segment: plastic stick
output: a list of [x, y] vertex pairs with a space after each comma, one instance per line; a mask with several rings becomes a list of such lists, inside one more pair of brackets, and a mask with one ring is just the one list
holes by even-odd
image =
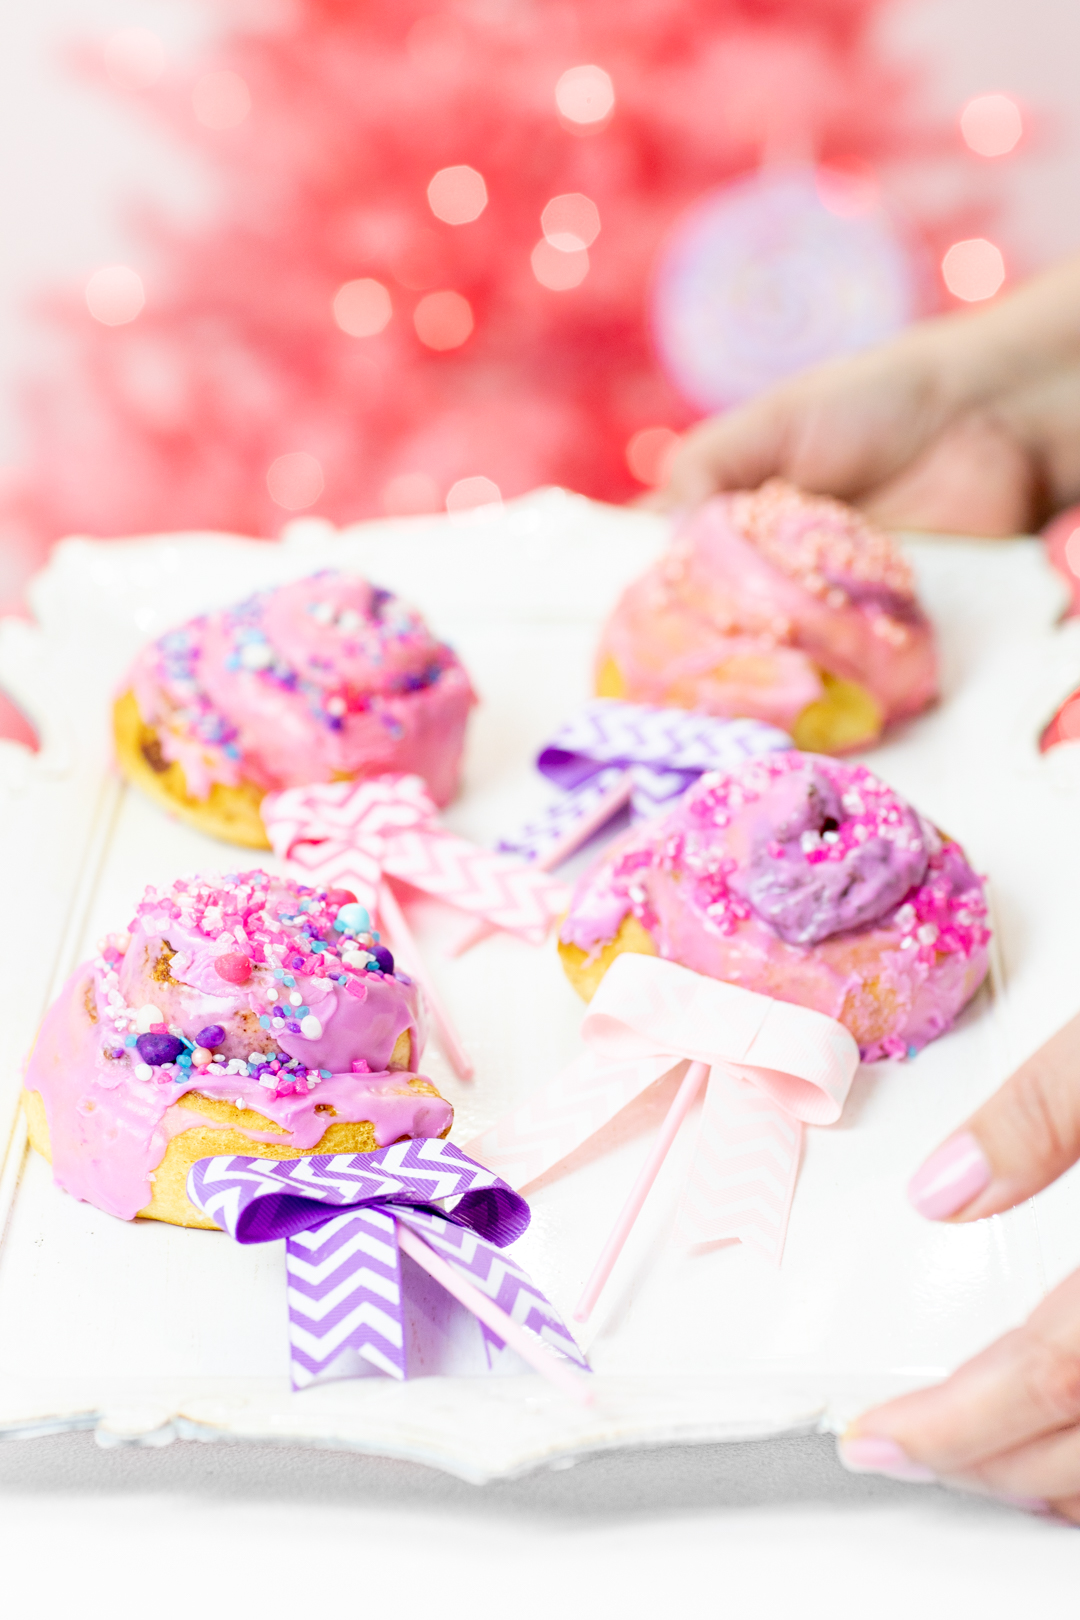
[[[630, 800], [633, 784], [631, 771], [625, 771], [618, 782], [599, 800], [588, 813], [570, 827], [555, 844], [533, 863], [536, 869], [547, 872], [555, 870], [617, 813]], [[471, 926], [447, 953], [455, 958], [462, 955], [497, 930], [497, 925], [484, 921]]]
[[409, 970], [421, 985], [431, 1010], [445, 1054], [459, 1077], [464, 1080], [472, 1079], [475, 1069], [442, 1000], [432, 983], [418, 946], [399, 904], [388, 883], [384, 881], [380, 887], [379, 902], [380, 916], [391, 936], [396, 954], [400, 947], [407, 958]]
[[701, 1062], [692, 1062], [666, 1115], [656, 1140], [582, 1294], [574, 1313], [575, 1320], [586, 1321], [606, 1283], [683, 1121], [709, 1074], [709, 1066]]
[[475, 1315], [538, 1372], [563, 1393], [582, 1404], [592, 1404], [593, 1393], [585, 1379], [571, 1368], [539, 1339], [516, 1323], [496, 1304], [460, 1275], [422, 1239], [402, 1222], [395, 1221], [400, 1248], [455, 1298]]

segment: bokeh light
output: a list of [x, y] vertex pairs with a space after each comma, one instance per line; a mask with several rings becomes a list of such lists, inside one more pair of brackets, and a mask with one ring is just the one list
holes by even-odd
[[960, 125], [963, 138], [970, 149], [980, 155], [988, 157], [1002, 156], [1014, 150], [1023, 133], [1022, 115], [1015, 101], [1006, 95], [994, 93], [975, 97], [966, 104], [960, 116]]
[[332, 305], [335, 322], [342, 331], [354, 337], [374, 336], [384, 330], [392, 316], [392, 305], [389, 291], [379, 282], [368, 277], [346, 282], [336, 293]]
[[116, 326], [129, 323], [137, 317], [145, 305], [145, 292], [142, 280], [136, 272], [128, 266], [113, 265], [99, 268], [90, 278], [85, 287], [85, 299], [91, 315], [105, 326]]
[[117, 31], [108, 38], [102, 51], [106, 71], [111, 81], [121, 89], [136, 90], [148, 88], [162, 76], [166, 65], [166, 55], [163, 43], [157, 35], [144, 28], [126, 28]]
[[668, 426], [650, 426], [640, 430], [633, 435], [626, 446], [626, 461], [632, 475], [641, 483], [650, 487], [659, 487], [666, 483], [673, 454], [681, 436]]
[[572, 124], [582, 126], [598, 125], [608, 119], [614, 109], [615, 95], [611, 78], [604, 69], [595, 65], [581, 65], [569, 69], [560, 76], [555, 89], [555, 99], [559, 113]]
[[584, 248], [568, 251], [556, 247], [543, 237], [532, 250], [531, 265], [536, 280], [543, 286], [553, 291], [568, 291], [580, 285], [587, 275], [590, 267], [589, 254]]
[[383, 509], [388, 515], [395, 516], [421, 515], [438, 511], [442, 506], [438, 487], [432, 477], [422, 472], [402, 473], [392, 478], [382, 487], [381, 498]]
[[418, 338], [428, 347], [437, 351], [446, 351], [461, 347], [472, 333], [474, 324], [472, 309], [466, 298], [453, 290], [443, 290], [428, 294], [418, 302], [414, 312], [414, 325]]
[[983, 238], [973, 238], [954, 243], [946, 252], [942, 261], [942, 274], [949, 291], [962, 300], [972, 302], [988, 299], [996, 294], [1004, 282], [1006, 274], [1003, 256], [994, 244]]
[[322, 467], [315, 457], [305, 452], [295, 452], [280, 456], [274, 460], [267, 472], [267, 487], [274, 502], [287, 510], [296, 511], [311, 507], [324, 491], [324, 477]]
[[580, 193], [570, 193], [553, 197], [542, 211], [541, 222], [544, 238], [555, 248], [564, 253], [572, 253], [590, 247], [601, 230], [599, 210], [590, 198]]
[[192, 103], [195, 119], [207, 129], [222, 130], [234, 128], [241, 124], [251, 110], [251, 97], [246, 81], [234, 71], [225, 69], [208, 72], [197, 81], [192, 91]]
[[446, 497], [446, 510], [452, 514], [472, 511], [481, 507], [497, 507], [502, 505], [502, 496], [498, 485], [485, 476], [469, 476], [456, 481], [449, 490]]
[[428, 201], [434, 215], [445, 223], [456, 225], [470, 223], [479, 217], [487, 206], [488, 194], [484, 178], [478, 171], [467, 165], [456, 165], [439, 170], [432, 179], [427, 190]]

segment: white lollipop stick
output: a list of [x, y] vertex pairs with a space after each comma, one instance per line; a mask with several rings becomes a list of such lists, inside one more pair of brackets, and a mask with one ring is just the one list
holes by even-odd
[[401, 949], [407, 958], [409, 971], [421, 985], [433, 1016], [445, 1054], [460, 1079], [466, 1080], [474, 1077], [474, 1067], [440, 996], [432, 983], [414, 936], [388, 883], [384, 880], [380, 887], [378, 906], [380, 916], [391, 937], [395, 954]]
[[582, 1322], [588, 1319], [605, 1285], [682, 1123], [710, 1072], [709, 1066], [701, 1062], [691, 1062], [666, 1116], [654, 1145], [592, 1273], [574, 1312], [575, 1319]]
[[[532, 863], [537, 870], [548, 872], [556, 869], [615, 815], [630, 799], [633, 785], [632, 774], [629, 769], [580, 821], [574, 823], [550, 849]], [[461, 956], [491, 934], [497, 931], [497, 925], [483, 921], [470, 927], [447, 953], [453, 957]]]
[[401, 1222], [395, 1222], [400, 1248], [448, 1292], [467, 1308], [554, 1386], [581, 1404], [592, 1405], [593, 1393], [586, 1380], [567, 1365], [539, 1339], [514, 1322], [502, 1309], [465, 1279], [458, 1275], [450, 1265], [416, 1234]]

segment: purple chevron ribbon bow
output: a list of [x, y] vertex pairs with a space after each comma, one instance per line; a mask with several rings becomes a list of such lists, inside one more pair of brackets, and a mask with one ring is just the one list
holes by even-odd
[[[458, 1273], [511, 1317], [586, 1372], [589, 1368], [557, 1312], [528, 1276], [504, 1251], [530, 1224], [528, 1203], [503, 1180], [442, 1139], [406, 1139], [371, 1153], [321, 1155], [284, 1160], [223, 1156], [199, 1160], [188, 1174], [188, 1197], [242, 1245], [285, 1239], [292, 1381], [300, 1389], [327, 1373], [340, 1360], [337, 1377], [359, 1358], [395, 1378], [407, 1378], [403, 1290], [397, 1224], [406, 1225]], [[501, 1349], [502, 1341], [484, 1326], [485, 1339]], [[435, 1207], [444, 1200], [457, 1200], [449, 1210]]]
[[629, 773], [629, 799], [632, 818], [640, 820], [660, 813], [707, 770], [731, 770], [748, 757], [792, 748], [791, 738], [777, 728], [752, 718], [728, 719], [679, 709], [634, 704], [612, 699], [591, 699], [550, 741], [537, 756], [537, 769], [562, 790], [560, 797], [512, 837], [500, 840], [499, 848], [537, 862], [562, 841], [576, 823], [588, 818]]

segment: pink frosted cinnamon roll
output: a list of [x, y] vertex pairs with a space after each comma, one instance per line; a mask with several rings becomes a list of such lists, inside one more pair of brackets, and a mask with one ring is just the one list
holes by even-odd
[[370, 932], [367, 915], [348, 891], [310, 888], [257, 870], [210, 879], [179, 880], [165, 891], [147, 890], [128, 930], [105, 937], [96, 957], [76, 970], [46, 1015], [25, 1071], [24, 1101], [32, 1147], [51, 1161], [56, 1182], [77, 1197], [126, 1220], [140, 1215], [190, 1227], [214, 1224], [186, 1198], [187, 1171], [200, 1158], [226, 1154], [288, 1159], [309, 1153], [364, 1153], [402, 1138], [445, 1136], [453, 1109], [417, 1071], [425, 1034], [420, 990]]
[[118, 763], [130, 779], [173, 812], [215, 836], [255, 847], [269, 847], [258, 809], [264, 794], [295, 786], [390, 773], [420, 774], [440, 807], [456, 793], [468, 714], [476, 699], [467, 675], [453, 651], [434, 637], [418, 613], [392, 594], [357, 577], [327, 571], [191, 621], [144, 648], [135, 660], [113, 712]]
[[625, 835], [579, 883], [559, 938], [564, 968], [580, 993], [591, 997], [614, 955], [624, 950], [660, 955], [708, 976], [823, 1012], [844, 1024], [856, 1038], [865, 1059], [912, 1054], [948, 1027], [986, 976], [989, 934], [984, 889], [958, 844], [943, 835], [863, 766], [792, 752], [762, 756], [729, 774], [709, 773], [687, 792], [671, 812]]
[[751, 716], [779, 725], [807, 750], [836, 754], [872, 742], [888, 722], [921, 712], [938, 694], [933, 630], [917, 601], [910, 567], [893, 541], [840, 501], [804, 495], [781, 480], [771, 480], [755, 492], [718, 496], [682, 522], [666, 555], [625, 591], [602, 633], [596, 668], [597, 694], [701, 710], [721, 716]]

